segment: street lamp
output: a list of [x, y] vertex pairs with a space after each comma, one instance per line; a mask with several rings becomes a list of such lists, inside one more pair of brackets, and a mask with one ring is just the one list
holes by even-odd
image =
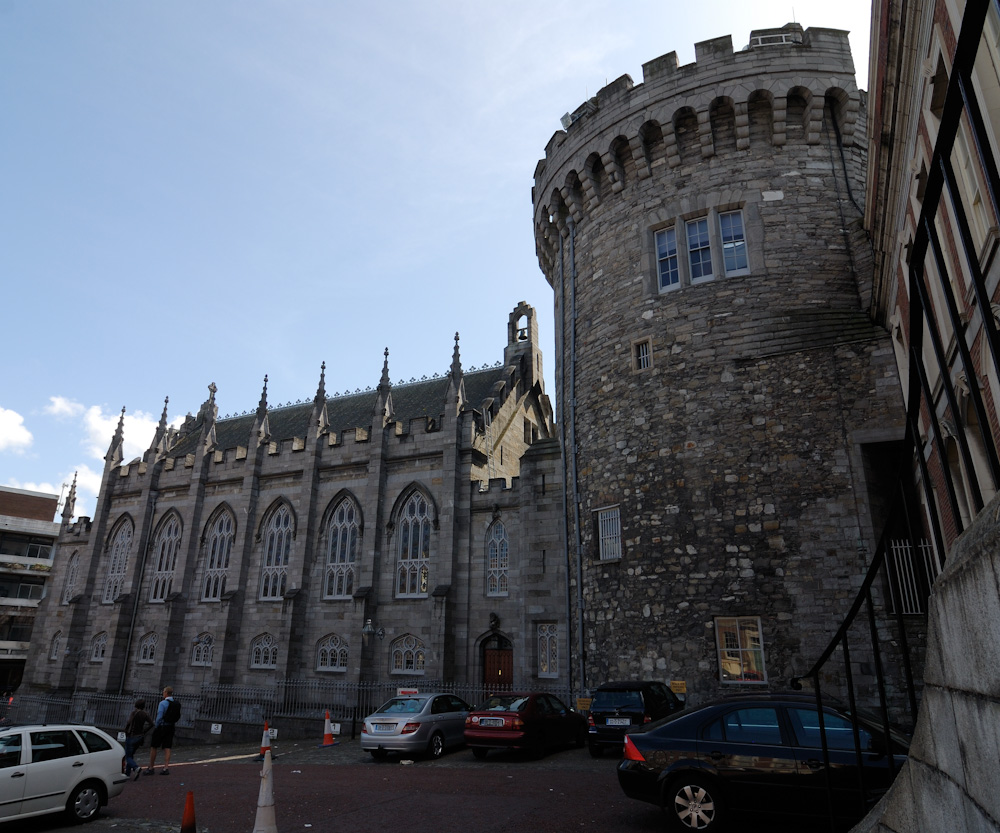
[[384, 627], [379, 627], [376, 629], [373, 625], [372, 618], [367, 618], [362, 629], [362, 634], [367, 643], [368, 638], [373, 635], [377, 636], [381, 642], [382, 639], [383, 641], [386, 634]]

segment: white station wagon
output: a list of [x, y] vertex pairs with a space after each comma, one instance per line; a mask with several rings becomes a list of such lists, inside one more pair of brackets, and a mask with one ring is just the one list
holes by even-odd
[[0, 727], [0, 823], [55, 812], [65, 812], [75, 821], [93, 820], [110, 798], [121, 793], [128, 779], [123, 772], [124, 749], [114, 738], [96, 727], [70, 724], [29, 725]]

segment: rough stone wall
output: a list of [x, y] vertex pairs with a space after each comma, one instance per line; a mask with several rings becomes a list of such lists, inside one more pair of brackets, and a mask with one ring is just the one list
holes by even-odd
[[[696, 45], [697, 63], [678, 68], [673, 54], [646, 64], [642, 86], [620, 78], [575, 112], [567, 131], [554, 136], [536, 170], [534, 197], [538, 259], [556, 294], [557, 386], [564, 431], [575, 419], [582, 571], [570, 580], [582, 582], [586, 684], [637, 676], [682, 680], [697, 698], [722, 691], [713, 624], [717, 616], [760, 616], [768, 681], [782, 687], [824, 648], [856, 591], [859, 543], [874, 551], [873, 519], [864, 478], [865, 446], [902, 437], [902, 415], [889, 338], [865, 314], [861, 299], [870, 291], [871, 258], [860, 230], [864, 118], [845, 33], [791, 26], [757, 33], [796, 41], [734, 53], [729, 37]], [[724, 275], [718, 216], [729, 210], [742, 212], [749, 260], [747, 273]], [[707, 217], [714, 275], [710, 280], [693, 281], [685, 260], [685, 222]], [[600, 561], [592, 520], [595, 509], [619, 506], [624, 555], [617, 561]], [[657, 279], [655, 232], [672, 227], [678, 234], [681, 286], [660, 292]], [[648, 342], [652, 366], [636, 369], [635, 345]]]

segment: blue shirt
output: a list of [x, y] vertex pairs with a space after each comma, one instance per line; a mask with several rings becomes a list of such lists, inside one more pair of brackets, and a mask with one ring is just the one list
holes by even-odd
[[167, 708], [168, 701], [174, 700], [172, 697], [167, 697], [161, 701], [157, 709], [155, 724], [158, 727], [164, 725], [164, 720]]

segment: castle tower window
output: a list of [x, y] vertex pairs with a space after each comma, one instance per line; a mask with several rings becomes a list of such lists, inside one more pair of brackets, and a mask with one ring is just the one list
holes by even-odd
[[659, 290], [663, 291], [675, 288], [680, 285], [680, 277], [678, 265], [676, 234], [676, 229], [672, 227], [655, 232], [655, 238], [659, 284]]
[[232, 514], [224, 511], [213, 523], [208, 539], [202, 599], [208, 601], [219, 600], [225, 591], [231, 552], [234, 539], [234, 526]]
[[399, 523], [399, 542], [396, 593], [397, 597], [425, 597], [428, 591], [431, 525], [427, 500], [421, 493], [415, 492], [405, 503]]
[[706, 217], [696, 220], [688, 221], [686, 225], [691, 283], [709, 279], [713, 276], [710, 247], [709, 225]]
[[727, 683], [766, 682], [763, 645], [759, 617], [718, 617], [715, 621], [720, 673], [720, 680]]
[[537, 630], [538, 660], [538, 676], [547, 678], [558, 677], [559, 671], [558, 626], [553, 623], [539, 623]]
[[620, 516], [619, 507], [615, 506], [598, 510], [595, 514], [595, 536], [598, 542], [599, 556], [600, 560], [617, 560], [622, 558]]
[[150, 592], [150, 602], [163, 602], [170, 593], [180, 538], [180, 525], [176, 516], [171, 516], [163, 526], [157, 536], [153, 547], [155, 567]]
[[204, 631], [195, 638], [193, 647], [191, 664], [194, 666], [201, 666], [206, 667], [212, 665], [214, 654], [214, 639], [212, 635]]
[[273, 636], [267, 632], [255, 638], [250, 644], [250, 669], [275, 669], [277, 665], [277, 647]]
[[351, 598], [354, 590], [355, 564], [359, 533], [357, 508], [353, 500], [345, 498], [332, 513], [327, 529], [327, 567], [324, 598], [331, 599], [342, 599]]
[[140, 641], [138, 661], [141, 664], [154, 664], [156, 653], [156, 647], [158, 639], [156, 632], [145, 635]]
[[321, 640], [318, 646], [317, 665], [317, 670], [322, 672], [337, 671], [347, 671], [348, 647], [345, 641], [336, 634], [329, 634]]
[[102, 663], [106, 655], [108, 638], [107, 632], [101, 632], [93, 638], [91, 643], [90, 658], [92, 662]]
[[132, 522], [126, 518], [119, 526], [113, 535], [107, 575], [102, 600], [103, 604], [112, 604], [123, 591], [128, 565], [128, 560], [133, 532]]
[[746, 274], [749, 267], [742, 214], [739, 210], [720, 214], [719, 219], [723, 256], [726, 275]]
[[633, 371], [639, 371], [649, 369], [652, 365], [652, 359], [651, 342], [649, 338], [633, 343], [632, 357], [633, 357], [632, 367]]
[[424, 644], [418, 639], [408, 634], [394, 641], [390, 647], [391, 667], [391, 674], [399, 674], [422, 675], [425, 671], [425, 653]]
[[293, 533], [291, 512], [286, 505], [281, 505], [270, 517], [266, 526], [264, 555], [262, 563], [260, 594], [259, 599], [264, 600], [281, 599], [286, 589], [288, 569]]
[[509, 556], [509, 541], [507, 532], [503, 523], [498, 520], [490, 526], [487, 536], [487, 596], [509, 596], [508, 578]]

